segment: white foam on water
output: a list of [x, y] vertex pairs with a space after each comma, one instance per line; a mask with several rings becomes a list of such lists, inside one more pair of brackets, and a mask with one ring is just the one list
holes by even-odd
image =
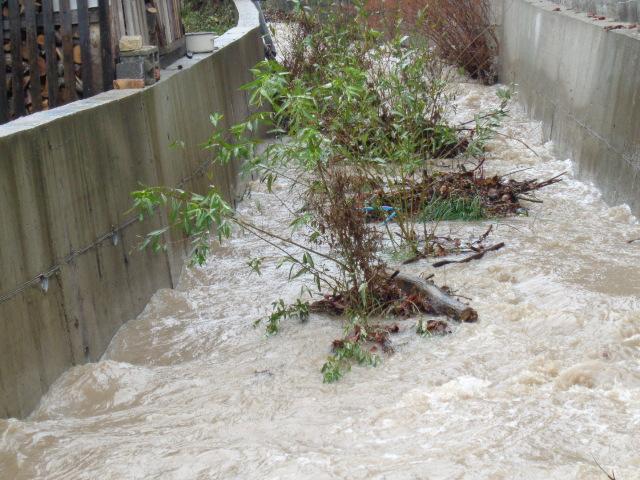
[[[142, 314], [122, 327], [100, 362], [72, 368], [58, 380], [29, 419], [0, 420], [0, 478], [15, 479], [387, 479], [498, 479], [603, 478], [592, 457], [624, 479], [640, 479], [640, 244], [624, 241], [640, 237], [640, 227], [626, 206], [606, 206], [596, 188], [573, 177], [570, 161], [554, 157], [553, 145], [542, 140], [541, 127], [515, 108], [501, 131], [529, 146], [501, 135], [491, 142], [486, 166], [492, 173], [531, 168], [514, 176], [546, 178], [568, 170], [565, 180], [537, 193], [543, 204], [531, 204], [530, 216], [467, 224], [449, 223], [439, 228], [466, 236], [478, 235], [494, 222], [493, 240], [507, 242], [507, 247], [476, 262], [449, 266], [436, 272], [436, 280], [472, 298], [481, 322], [457, 328], [452, 336], [428, 340], [411, 333], [412, 322], [404, 322], [397, 351], [376, 368], [355, 368], [339, 384], [323, 385], [319, 369], [330, 351], [331, 340], [342, 334], [337, 320], [313, 314], [308, 323], [284, 322], [281, 335], [268, 339], [251, 322], [268, 312], [275, 299], [295, 300], [301, 283], [288, 284], [285, 271], [275, 268], [278, 251], [249, 236], [238, 234], [202, 268], [186, 270], [179, 289], [158, 291]], [[253, 185], [254, 194], [240, 206], [241, 213], [271, 230], [287, 231], [290, 215], [259, 183]], [[467, 119], [474, 109], [496, 106], [495, 87], [461, 84], [457, 116]], [[245, 261], [250, 254], [266, 257], [262, 277], [251, 275]], [[282, 178], [278, 192], [291, 206], [300, 201]], [[412, 273], [431, 272], [428, 261], [411, 265]]]

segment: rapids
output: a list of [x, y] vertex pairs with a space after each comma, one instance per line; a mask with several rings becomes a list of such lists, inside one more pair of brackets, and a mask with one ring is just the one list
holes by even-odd
[[[266, 339], [262, 328], [253, 329], [252, 322], [270, 311], [270, 303], [280, 297], [293, 302], [301, 284], [287, 282], [285, 269], [276, 270], [277, 250], [241, 233], [216, 251], [205, 267], [185, 270], [178, 289], [157, 291], [142, 314], [121, 327], [101, 361], [68, 370], [53, 386], [32, 415], [24, 420], [0, 420], [0, 478], [9, 480], [146, 479], [605, 479], [594, 458], [621, 480], [640, 479], [640, 243], [627, 244], [626, 240], [640, 237], [640, 226], [625, 205], [607, 206], [596, 188], [573, 177], [572, 161], [555, 157], [553, 145], [542, 141], [541, 126], [514, 107], [499, 136], [491, 142], [487, 169], [502, 173], [528, 168], [514, 176], [546, 178], [567, 170], [566, 180], [537, 193], [543, 204], [531, 204], [530, 216], [466, 224], [445, 223], [439, 231], [476, 237], [494, 223], [493, 241], [506, 241], [506, 248], [475, 262], [438, 269], [435, 279], [469, 297], [480, 316], [479, 323], [459, 326], [450, 337], [421, 339], [414, 331], [415, 319], [401, 322], [402, 333], [394, 339], [397, 352], [376, 368], [355, 368], [338, 384], [322, 384], [320, 368], [342, 329], [337, 320], [314, 314], [306, 324], [285, 320], [280, 335]], [[257, 182], [239, 209], [244, 215], [272, 230], [287, 231], [290, 213]], [[464, 120], [475, 110], [496, 104], [495, 88], [461, 83], [457, 115]], [[246, 262], [249, 256], [266, 256], [262, 278], [251, 274]], [[293, 206], [298, 200], [283, 179], [277, 185], [278, 194]], [[413, 273], [432, 272], [428, 260], [411, 265]], [[516, 141], [508, 137], [523, 139], [538, 155]]]

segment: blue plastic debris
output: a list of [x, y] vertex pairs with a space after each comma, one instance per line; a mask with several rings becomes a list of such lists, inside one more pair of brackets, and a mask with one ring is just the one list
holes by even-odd
[[363, 211], [367, 213], [372, 213], [376, 211], [381, 211], [389, 213], [389, 214], [383, 222], [383, 225], [387, 225], [390, 222], [397, 216], [397, 212], [396, 212], [394, 207], [390, 206], [383, 205], [378, 207], [364, 206]]
[[391, 221], [397, 216], [397, 212], [393, 211], [393, 213], [392, 213], [383, 221], [383, 225], [386, 225]]

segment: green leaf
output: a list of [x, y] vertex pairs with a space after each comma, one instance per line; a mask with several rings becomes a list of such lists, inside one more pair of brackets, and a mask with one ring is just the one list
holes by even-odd
[[368, 294], [368, 282], [364, 282], [359, 286], [358, 290], [361, 300], [363, 308], [364, 307], [366, 307], [368, 298], [367, 296]]
[[254, 258], [252, 259], [247, 263], [251, 270], [257, 274], [257, 275], [261, 276], [261, 269], [262, 263], [265, 257], [260, 257], [258, 258]]

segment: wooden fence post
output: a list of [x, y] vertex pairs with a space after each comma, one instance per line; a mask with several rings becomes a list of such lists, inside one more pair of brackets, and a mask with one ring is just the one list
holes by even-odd
[[20, 11], [20, 6], [18, 0], [9, 0], [9, 13], [12, 62], [11, 66], [12, 78], [12, 93], [14, 117], [23, 116], [26, 112], [24, 99], [23, 78], [23, 68], [21, 50], [22, 41], [21, 34]]
[[3, 35], [0, 43], [2, 47], [0, 50], [0, 124], [8, 121], [10, 116], [9, 107], [7, 96], [6, 81], [7, 80], [6, 73], [5, 55], [4, 48], [4, 35]]
[[[115, 47], [114, 30], [119, 28], [117, 10], [123, 0], [97, 0], [97, 9], [89, 8], [89, 0], [77, 0], [77, 9], [71, 10], [70, 0], [59, 0], [60, 7], [59, 12], [54, 12], [53, 5], [54, 0], [0, 0], [0, 4], [5, 3], [5, 20], [0, 15], [0, 48], [0, 124], [29, 113], [75, 101], [81, 96], [85, 98], [113, 88]], [[125, 0], [136, 32], [148, 37], [149, 32], [145, 31], [146, 19], [143, 0]], [[92, 45], [92, 35], [99, 33], [100, 38], [99, 45]], [[116, 10], [112, 19], [111, 2]], [[8, 38], [5, 38], [7, 27], [9, 31]], [[64, 75], [64, 89], [61, 79]]]
[[102, 68], [102, 87], [104, 92], [113, 88], [114, 73], [113, 56], [113, 49], [111, 33], [111, 22], [110, 15], [109, 0], [98, 0], [100, 35], [100, 44]]
[[26, 43], [29, 65], [29, 91], [31, 99], [31, 112], [42, 110], [41, 86], [40, 75], [40, 69], [38, 63], [39, 52], [37, 40], [36, 6], [34, 0], [25, 0], [24, 4], [25, 8], [25, 17]]
[[83, 98], [91, 97], [95, 94], [95, 90], [93, 82], [90, 37], [90, 25], [88, 7], [88, 0], [77, 0], [78, 14], [78, 22], [81, 56], [82, 87]]
[[72, 19], [69, 0], [60, 0], [60, 5], [63, 55], [65, 92], [64, 102], [73, 101], [77, 99], [75, 75], [74, 70], [73, 47], [73, 34]]
[[42, 6], [45, 41], [45, 54], [47, 70], [48, 105], [51, 109], [58, 105], [59, 84], [58, 79], [58, 63], [56, 50], [55, 27], [53, 17], [53, 9], [52, 0], [43, 0]]

